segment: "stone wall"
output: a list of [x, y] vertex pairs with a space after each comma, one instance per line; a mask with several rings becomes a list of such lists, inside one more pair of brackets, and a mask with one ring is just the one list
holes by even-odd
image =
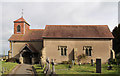
[[[42, 46], [46, 48], [41, 51], [45, 51], [46, 55], [46, 56], [43, 57], [47, 57], [42, 59], [47, 59], [45, 58], [49, 57], [50, 61], [52, 59], [54, 59], [56, 63], [60, 63], [59, 62], [72, 60], [73, 53], [71, 52], [75, 49], [73, 48], [77, 49], [77, 56], [83, 54], [85, 54], [85, 50], [83, 50], [83, 46], [92, 46], [92, 56], [87, 56], [87, 58], [81, 62], [90, 62], [92, 58], [95, 62], [96, 57], [97, 58], [101, 58], [102, 59], [102, 63], [105, 63], [110, 57], [110, 52], [112, 48], [112, 40], [108, 39], [44, 39], [44, 44], [43, 42], [44, 46]], [[58, 50], [58, 46], [67, 46], [67, 56], [61, 56], [61, 50]], [[44, 61], [46, 60], [42, 60]]]
[[18, 58], [19, 60], [19, 53], [22, 48], [23, 48], [24, 44], [28, 43], [29, 45], [29, 43], [32, 44], [35, 49], [39, 52], [41, 51], [42, 47], [42, 41], [35, 41], [31, 42], [12, 42], [12, 57]]

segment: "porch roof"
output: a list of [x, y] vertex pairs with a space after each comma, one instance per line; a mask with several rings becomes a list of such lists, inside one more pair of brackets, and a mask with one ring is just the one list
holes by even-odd
[[26, 47], [30, 50], [32, 51], [30, 52], [38, 52], [38, 50], [36, 50], [32, 44], [25, 43], [27, 44], [24, 44], [20, 51], [24, 49]]

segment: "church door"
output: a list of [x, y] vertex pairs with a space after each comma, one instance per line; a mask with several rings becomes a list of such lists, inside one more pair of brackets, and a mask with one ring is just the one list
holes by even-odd
[[22, 54], [23, 59], [23, 63], [28, 64], [32, 64], [32, 53], [28, 48], [24, 48]]

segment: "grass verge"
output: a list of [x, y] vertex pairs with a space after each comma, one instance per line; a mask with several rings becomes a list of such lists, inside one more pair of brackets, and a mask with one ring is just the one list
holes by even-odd
[[[2, 61], [0, 61], [0, 62], [2, 66], [0, 69], [0, 71], [1, 71], [2, 71], [4, 67], [4, 72], [3, 74], [7, 74], [12, 71], [12, 69], [16, 67], [17, 63], [8, 62]], [[0, 73], [1, 75], [2, 73], [1, 72]]]

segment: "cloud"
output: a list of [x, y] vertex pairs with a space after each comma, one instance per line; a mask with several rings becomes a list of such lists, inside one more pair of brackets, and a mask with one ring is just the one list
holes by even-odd
[[3, 46], [3, 50], [9, 50], [9, 46], [8, 39], [13, 33], [14, 24], [13, 21], [21, 17], [21, 10], [24, 9], [24, 17], [27, 22], [31, 25], [30, 28], [45, 28], [45, 25], [50, 24], [95, 24], [99, 25], [104, 24], [110, 25], [109, 26], [111, 30], [116, 26], [117, 26], [117, 15], [118, 9], [117, 2], [18, 2], [20, 3], [14, 2], [6, 2], [2, 4], [2, 38], [4, 43]]

